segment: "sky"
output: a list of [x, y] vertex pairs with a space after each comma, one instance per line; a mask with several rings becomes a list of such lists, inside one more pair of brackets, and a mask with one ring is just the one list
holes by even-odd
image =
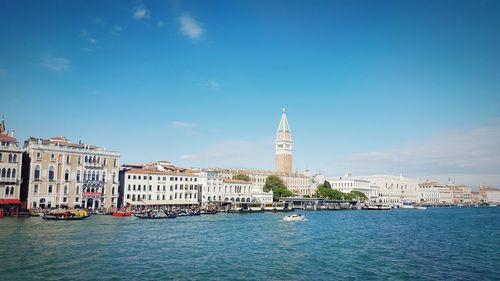
[[500, 1], [421, 0], [387, 1], [106, 1], [0, 1], [0, 112], [21, 143], [29, 137], [45, 138], [64, 135], [74, 142], [80, 141], [121, 152], [121, 163], [140, 163], [166, 159], [179, 166], [274, 169], [274, 141], [282, 108], [286, 108], [294, 143], [294, 170], [320, 172], [326, 176], [388, 174], [447, 182], [448, 178], [476, 189], [481, 184], [500, 187], [500, 16]]

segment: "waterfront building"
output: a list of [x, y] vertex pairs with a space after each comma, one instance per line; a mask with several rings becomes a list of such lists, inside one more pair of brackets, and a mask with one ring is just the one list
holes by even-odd
[[250, 174], [251, 181], [249, 182], [241, 181], [232, 179], [232, 176], [243, 173], [242, 171], [233, 173], [226, 169], [212, 169], [200, 171], [198, 174], [201, 185], [202, 183], [201, 201], [203, 205], [213, 203], [226, 201], [239, 202], [272, 202], [273, 198], [272, 192], [264, 192], [263, 189], [264, 184], [260, 184], [263, 179], [261, 174]]
[[369, 199], [371, 196], [371, 184], [370, 180], [359, 179], [355, 178], [350, 174], [347, 174], [342, 177], [327, 179], [333, 189], [346, 193], [349, 193], [353, 191], [358, 191], [364, 193]]
[[440, 193], [440, 189], [438, 188], [442, 187], [438, 182], [426, 180], [425, 182], [419, 183], [419, 187], [418, 191], [419, 195], [419, 200], [417, 201], [421, 204], [437, 204], [441, 203]]
[[10, 199], [4, 202], [10, 202], [19, 203], [20, 196], [21, 174], [22, 151], [18, 144], [17, 140], [14, 136], [14, 130], [8, 131], [6, 127], [3, 119], [0, 124], [0, 199]]
[[374, 186], [378, 193], [377, 199], [377, 203], [384, 203], [398, 205], [404, 202], [418, 202], [419, 197], [418, 192], [418, 180], [406, 178], [402, 176], [382, 175], [371, 175], [369, 176], [359, 176], [353, 177], [357, 179], [365, 180], [370, 182], [370, 186]]
[[21, 200], [27, 202], [28, 208], [79, 207], [95, 209], [102, 208], [116, 208], [118, 201], [118, 189], [119, 185], [118, 178], [120, 153], [106, 150], [97, 146], [80, 143], [76, 144], [64, 137], [55, 137], [49, 139], [29, 138], [24, 144], [22, 175], [23, 181], [22, 185]]
[[200, 202], [201, 184], [195, 171], [188, 169], [175, 167], [166, 161], [155, 162], [138, 165], [123, 165], [120, 171], [120, 202], [122, 206], [151, 206], [158, 207], [199, 205]]
[[500, 203], [500, 189], [491, 187], [483, 186], [481, 186], [479, 192], [481, 196], [485, 203]]
[[291, 191], [296, 195], [311, 195], [311, 191], [313, 194], [316, 189], [311, 187], [313, 181], [312, 177], [304, 174], [298, 173], [278, 173], [271, 171], [263, 170], [229, 169], [225, 169], [217, 168], [212, 170], [219, 172], [222, 179], [232, 179], [235, 175], [240, 174], [244, 174], [249, 176], [252, 184], [262, 189], [268, 176], [274, 175], [280, 177], [283, 181], [287, 188]]
[[450, 183], [446, 186], [450, 191], [451, 195], [453, 204], [466, 203], [470, 203], [472, 202], [471, 197], [471, 189], [465, 185], [461, 184]]
[[277, 132], [276, 140], [275, 155], [275, 172], [279, 174], [288, 174], [292, 173], [292, 153], [293, 149], [292, 144], [292, 139], [291, 132], [286, 115], [285, 109], [283, 109], [281, 118]]
[[477, 192], [471, 191], [471, 202], [474, 204], [481, 204], [485, 202], [485, 198], [484, 197], [479, 191]]

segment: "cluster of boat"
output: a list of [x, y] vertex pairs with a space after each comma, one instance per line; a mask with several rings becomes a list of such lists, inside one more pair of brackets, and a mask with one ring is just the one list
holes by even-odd
[[144, 212], [140, 213], [134, 213], [134, 216], [140, 219], [171, 219], [179, 217], [194, 216], [207, 215], [212, 214], [216, 214], [219, 212], [216, 210], [200, 210], [186, 209], [181, 210], [164, 210], [163, 212], [154, 210], [148, 210]]

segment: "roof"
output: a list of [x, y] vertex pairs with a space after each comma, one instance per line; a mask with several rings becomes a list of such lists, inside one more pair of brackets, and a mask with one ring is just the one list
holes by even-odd
[[16, 199], [0, 199], [0, 205], [17, 204], [21, 204], [20, 200]]
[[125, 173], [147, 174], [153, 174], [166, 175], [185, 176], [196, 176], [195, 174], [189, 173], [184, 173], [165, 171], [161, 171], [149, 169], [136, 169], [132, 168], [125, 171]]
[[279, 125], [278, 132], [282, 132], [291, 133], [291, 132], [287, 119], [285, 110], [284, 108], [282, 114], [281, 119]]
[[0, 134], [0, 141], [9, 142], [17, 142], [17, 139], [6, 134]]
[[93, 145], [83, 144], [84, 143], [79, 144], [71, 143], [67, 138], [63, 137], [55, 137], [48, 139], [42, 139], [31, 137], [26, 141], [25, 140], [25, 145], [31, 142], [32, 143], [38, 143], [39, 140], [43, 145], [55, 145], [69, 147], [80, 148], [84, 149], [86, 148], [92, 150], [100, 150], [101, 148], [97, 146]]

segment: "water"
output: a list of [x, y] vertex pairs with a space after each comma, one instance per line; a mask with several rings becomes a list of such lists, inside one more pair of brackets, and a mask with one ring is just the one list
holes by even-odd
[[116, 218], [108, 216], [95, 216], [83, 221], [44, 221], [40, 218], [0, 218], [0, 280], [87, 280], [92, 278], [102, 280], [341, 280], [500, 280], [500, 208], [423, 209], [422, 210], [303, 212], [308, 220], [300, 222], [285, 222], [281, 220], [284, 214], [222, 214], [164, 220], [141, 220], [134, 218]]

